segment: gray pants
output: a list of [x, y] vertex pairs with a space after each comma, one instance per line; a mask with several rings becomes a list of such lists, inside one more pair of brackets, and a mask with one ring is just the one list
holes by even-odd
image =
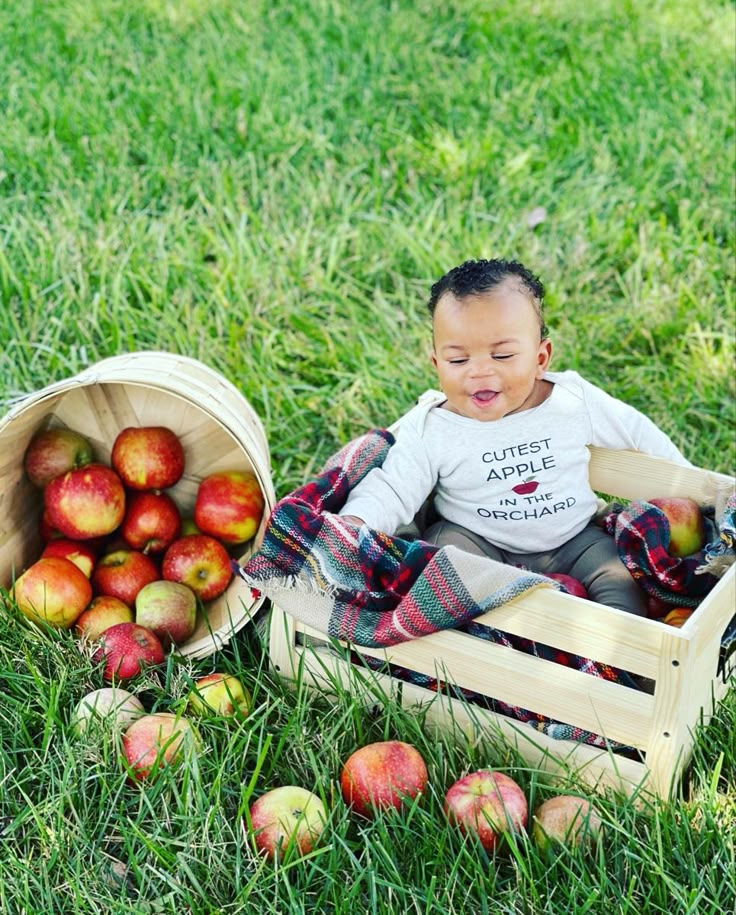
[[592, 522], [577, 535], [555, 550], [535, 553], [513, 553], [496, 547], [484, 538], [461, 526], [448, 521], [439, 521], [426, 530], [423, 539], [441, 546], [451, 545], [475, 554], [489, 557], [505, 564], [518, 565], [537, 573], [563, 573], [578, 579], [585, 587], [591, 600], [641, 616], [646, 616], [646, 596], [619, 558], [613, 537]]

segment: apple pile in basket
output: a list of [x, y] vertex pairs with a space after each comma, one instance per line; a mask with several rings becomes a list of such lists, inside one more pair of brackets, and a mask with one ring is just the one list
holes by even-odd
[[92, 446], [86, 438], [73, 430], [59, 428], [40, 431], [32, 438], [24, 455], [24, 471], [44, 499], [39, 531], [45, 545], [39, 558], [18, 577], [11, 592], [20, 611], [29, 619], [65, 629], [74, 626], [79, 636], [97, 644], [95, 660], [102, 663], [105, 680], [125, 680], [139, 673], [141, 666], [161, 664], [169, 647], [186, 642], [195, 629], [198, 604], [214, 600], [225, 591], [232, 577], [228, 548], [245, 543], [255, 535], [263, 513], [264, 497], [254, 474], [248, 471], [222, 471], [206, 477], [199, 482], [192, 518], [183, 518], [177, 503], [167, 491], [181, 479], [185, 469], [185, 453], [179, 438], [166, 426], [129, 427], [119, 431], [112, 448], [110, 466], [95, 461]]

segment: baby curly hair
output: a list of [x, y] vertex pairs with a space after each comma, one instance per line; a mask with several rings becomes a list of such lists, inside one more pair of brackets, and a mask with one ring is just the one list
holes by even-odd
[[541, 339], [548, 337], [548, 329], [544, 320], [543, 310], [545, 290], [542, 281], [520, 262], [500, 259], [480, 259], [466, 261], [450, 270], [431, 287], [428, 309], [432, 317], [441, 296], [448, 292], [460, 299], [468, 296], [479, 295], [489, 292], [500, 285], [507, 279], [514, 277], [518, 279], [522, 287], [532, 302], [539, 318]]

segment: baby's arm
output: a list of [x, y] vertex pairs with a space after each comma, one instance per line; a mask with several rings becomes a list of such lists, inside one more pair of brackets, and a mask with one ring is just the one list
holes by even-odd
[[436, 484], [437, 474], [428, 457], [422, 438], [409, 422], [399, 430], [396, 442], [390, 449], [382, 466], [373, 470], [353, 489], [339, 514], [347, 520], [360, 525], [364, 524], [392, 535], [399, 526], [410, 523]]
[[630, 449], [640, 451], [653, 456], [661, 457], [686, 466], [692, 466], [668, 436], [650, 419], [631, 405], [615, 398], [588, 382], [583, 381], [583, 387], [585, 399], [592, 428], [590, 444], [613, 449]]

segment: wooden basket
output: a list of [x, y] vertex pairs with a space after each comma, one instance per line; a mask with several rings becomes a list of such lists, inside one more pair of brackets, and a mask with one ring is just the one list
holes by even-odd
[[[355, 648], [360, 652], [584, 729], [640, 751], [643, 762], [581, 743], [553, 739], [515, 720], [352, 664], [340, 646], [273, 606], [269, 650], [272, 663], [283, 676], [328, 689], [338, 685], [370, 702], [377, 689], [408, 707], [421, 706], [428, 722], [442, 728], [459, 727], [473, 735], [483, 732], [509, 740], [530, 764], [564, 779], [571, 776], [593, 786], [610, 786], [631, 794], [637, 788], [666, 798], [673, 792], [691, 755], [696, 724], [707, 720], [728, 689], [729, 670], [719, 670], [720, 640], [736, 609], [736, 567], [732, 566], [681, 629], [551, 590], [537, 590], [478, 618], [478, 622], [650, 678], [655, 684], [653, 695], [592, 677], [585, 673], [456, 631], [438, 633], [382, 650]], [[692, 497], [702, 505], [712, 504], [716, 488], [732, 485], [730, 478], [700, 469], [692, 469], [637, 453], [593, 448], [590, 469], [591, 485], [597, 491], [632, 500], [676, 495]]]
[[[109, 358], [71, 378], [49, 386], [22, 399], [0, 421], [0, 584], [6, 586], [39, 556], [42, 546], [38, 530], [42, 501], [38, 491], [28, 482], [23, 469], [23, 456], [30, 439], [39, 429], [68, 426], [88, 438], [94, 447], [95, 459], [109, 464], [112, 445], [119, 431], [128, 426], [165, 425], [181, 439], [186, 461], [184, 477], [168, 491], [184, 514], [191, 514], [199, 483], [204, 476], [221, 470], [250, 470], [256, 475], [265, 498], [264, 518], [253, 542], [245, 545], [238, 559], [246, 562], [260, 541], [275, 499], [270, 470], [268, 445], [261, 422], [243, 395], [221, 375], [194, 359], [162, 352], [137, 352]], [[209, 655], [222, 646], [256, 614], [264, 599], [253, 599], [249, 588], [236, 576], [222, 596], [207, 605], [191, 638], [177, 648], [182, 654], [196, 658]]]

